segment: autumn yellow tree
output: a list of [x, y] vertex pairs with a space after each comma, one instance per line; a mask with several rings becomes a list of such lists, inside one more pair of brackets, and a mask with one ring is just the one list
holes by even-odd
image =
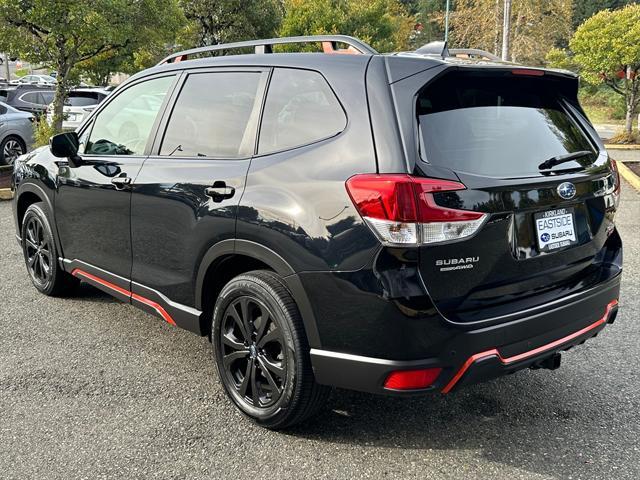
[[[547, 53], [554, 46], [567, 43], [572, 33], [573, 0], [512, 0], [510, 41], [511, 45], [509, 59], [515, 62], [538, 65], [543, 64]], [[458, 0], [451, 19], [451, 44], [456, 47], [479, 48], [499, 54], [501, 49], [503, 17], [503, 0]]]

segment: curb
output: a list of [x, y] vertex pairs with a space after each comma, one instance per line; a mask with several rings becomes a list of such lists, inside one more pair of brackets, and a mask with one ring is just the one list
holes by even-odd
[[640, 150], [640, 145], [638, 144], [605, 144], [605, 149], [610, 150]]
[[4, 188], [0, 189], [0, 200], [9, 200], [13, 199], [13, 193], [11, 189], [9, 188]]
[[633, 171], [622, 162], [617, 162], [617, 166], [620, 174], [627, 182], [631, 184], [633, 188], [640, 192], [640, 177], [636, 175]]

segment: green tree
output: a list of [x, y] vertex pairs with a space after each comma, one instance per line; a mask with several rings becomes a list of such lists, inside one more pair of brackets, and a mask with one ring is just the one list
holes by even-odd
[[184, 34], [182, 43], [201, 46], [262, 38], [269, 38], [274, 36], [281, 23], [283, 14], [283, 7], [282, 0], [180, 0], [186, 17], [190, 22]]
[[579, 66], [575, 62], [572, 55], [565, 49], [556, 48], [552, 48], [546, 55], [546, 65], [552, 68], [555, 68], [567, 70], [574, 72], [579, 73]]
[[613, 91], [625, 97], [626, 113], [625, 133], [631, 137], [634, 116], [638, 111], [640, 100], [640, 5], [631, 5], [615, 11], [603, 10], [584, 22], [577, 30], [570, 43], [570, 47], [574, 54], [574, 61], [579, 65], [582, 76], [592, 84], [607, 84]]
[[162, 41], [171, 42], [177, 30], [182, 27], [183, 17], [176, 0], [0, 0], [0, 50], [8, 51], [34, 63], [46, 65], [58, 72], [53, 108], [53, 131], [60, 131], [63, 119], [63, 105], [74, 77], [78, 75], [77, 66], [103, 55], [119, 52], [132, 46], [155, 44]]
[[607, 9], [613, 10], [634, 3], [638, 3], [638, 0], [578, 0], [574, 2], [573, 13], [573, 24], [575, 29], [587, 19], [594, 15], [599, 11]]
[[407, 49], [409, 45], [410, 36], [415, 24], [415, 20], [398, 0], [286, 0], [285, 5], [286, 13], [279, 33], [284, 36], [327, 34], [343, 34], [355, 36], [368, 43], [373, 47], [382, 52]]
[[417, 48], [427, 43], [438, 40], [443, 40], [445, 35], [443, 21], [446, 8], [446, 0], [405, 0], [403, 2], [410, 14], [414, 16], [416, 20], [416, 27], [411, 36], [411, 44], [412, 48]]

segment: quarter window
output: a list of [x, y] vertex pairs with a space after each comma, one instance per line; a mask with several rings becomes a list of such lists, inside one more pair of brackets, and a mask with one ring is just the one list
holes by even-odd
[[174, 79], [173, 75], [153, 79], [131, 86], [115, 97], [98, 115], [95, 121], [86, 146], [85, 153], [95, 155], [142, 155], [161, 106]]
[[256, 100], [261, 73], [257, 72], [214, 72], [191, 74], [184, 83], [170, 118], [160, 151], [162, 156], [191, 157], [235, 158], [252, 155], [255, 144], [255, 123], [250, 120], [257, 117]]
[[20, 98], [23, 102], [35, 104], [42, 105], [44, 101], [39, 92], [28, 92], [30, 93], [23, 94]]
[[54, 92], [41, 92], [42, 100], [43, 100], [43, 104], [47, 105], [53, 102], [55, 94]]
[[340, 104], [326, 81], [318, 72], [281, 68], [274, 71], [270, 84], [264, 111], [259, 142], [259, 154], [265, 154], [288, 149], [308, 144], [331, 137], [341, 132], [346, 127], [346, 116]]

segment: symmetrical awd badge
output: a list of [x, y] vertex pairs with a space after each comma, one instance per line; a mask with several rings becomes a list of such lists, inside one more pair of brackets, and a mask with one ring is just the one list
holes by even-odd
[[575, 196], [576, 192], [576, 188], [574, 184], [570, 182], [562, 182], [557, 188], [557, 192], [560, 197], [567, 200], [571, 199]]

